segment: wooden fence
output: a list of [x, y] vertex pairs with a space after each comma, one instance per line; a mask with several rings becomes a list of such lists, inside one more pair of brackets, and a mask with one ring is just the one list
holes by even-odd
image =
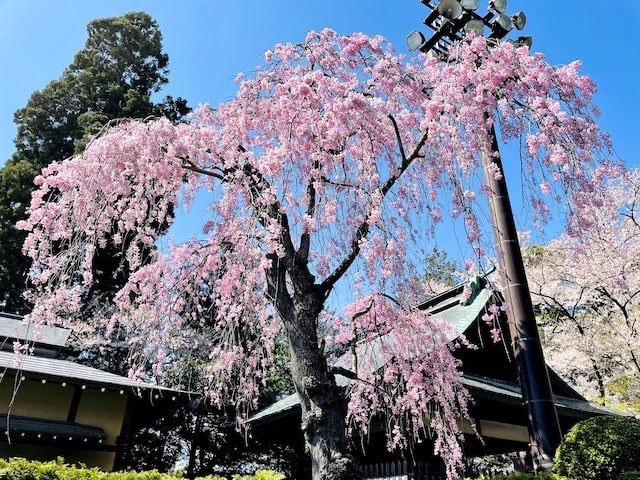
[[364, 465], [363, 470], [364, 476], [366, 480], [444, 480], [446, 477], [443, 465], [438, 463], [418, 462], [415, 464], [411, 464], [406, 461], [396, 461], [383, 463]]

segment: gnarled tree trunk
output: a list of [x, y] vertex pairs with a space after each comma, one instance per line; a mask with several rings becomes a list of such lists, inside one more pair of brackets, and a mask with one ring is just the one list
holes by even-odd
[[360, 478], [359, 463], [349, 452], [345, 422], [345, 407], [333, 375], [329, 372], [325, 355], [318, 343], [318, 335], [317, 331], [318, 319], [324, 305], [324, 293], [317, 288], [294, 293], [291, 312], [282, 312], [290, 344], [292, 377], [300, 400], [302, 411], [302, 421], [301, 426], [304, 436], [306, 449], [311, 458], [312, 480], [352, 480]]

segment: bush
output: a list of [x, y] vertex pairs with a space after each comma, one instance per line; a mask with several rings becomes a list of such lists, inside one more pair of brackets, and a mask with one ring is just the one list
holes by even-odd
[[545, 474], [523, 473], [515, 473], [504, 476], [502, 475], [495, 476], [490, 480], [570, 480], [569, 478], [556, 474]]
[[591, 418], [577, 423], [566, 435], [556, 452], [554, 468], [555, 473], [582, 480], [617, 480], [621, 473], [640, 469], [640, 420], [630, 417], [605, 416]]
[[[133, 471], [123, 472], [103, 472], [96, 468], [88, 468], [84, 466], [76, 466], [65, 464], [61, 457], [56, 461], [45, 462], [31, 461], [21, 458], [12, 458], [8, 460], [0, 458], [0, 480], [184, 480], [181, 473], [169, 474], [161, 473], [155, 470], [137, 472]], [[285, 475], [272, 471], [259, 471], [253, 476], [234, 476], [232, 480], [285, 480]], [[200, 477], [195, 480], [229, 480], [225, 477], [214, 475], [212, 476]]]
[[234, 476], [231, 480], [284, 480], [285, 476], [282, 474], [277, 472], [264, 470], [261, 470], [256, 472], [254, 476]]
[[623, 472], [618, 478], [618, 480], [640, 480], [640, 471], [626, 471], [628, 472]]

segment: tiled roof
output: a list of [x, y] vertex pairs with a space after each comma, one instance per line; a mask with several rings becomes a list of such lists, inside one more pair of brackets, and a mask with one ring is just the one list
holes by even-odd
[[105, 439], [107, 435], [102, 428], [98, 427], [80, 424], [72, 422], [52, 420], [12, 415], [0, 414], [0, 430], [13, 438], [18, 439], [22, 436], [39, 436], [46, 435], [50, 438], [55, 436], [63, 438], [67, 441], [86, 441], [90, 440], [99, 442]]
[[64, 347], [71, 332], [71, 329], [44, 325], [39, 325], [24, 321], [20, 316], [8, 314], [0, 312], [0, 338], [6, 338], [12, 340], [35, 342], [56, 347]]
[[[463, 333], [475, 321], [479, 318], [488, 304], [492, 294], [488, 289], [482, 289], [475, 293], [472, 298], [466, 299], [463, 288], [457, 287], [435, 297], [431, 300], [420, 305], [420, 309], [428, 312], [431, 318], [443, 321], [453, 327], [448, 333], [448, 340], [453, 340]], [[393, 345], [394, 341], [393, 335], [383, 335], [373, 340], [358, 343], [355, 352], [360, 364], [365, 363], [374, 371], [383, 366], [383, 357], [380, 352], [384, 345]], [[352, 362], [352, 353], [347, 353], [338, 358], [334, 366], [350, 370]], [[344, 377], [340, 376], [336, 379], [339, 386], [345, 386], [349, 381]]]
[[[479, 318], [490, 302], [493, 293], [483, 285], [482, 280], [477, 280], [476, 285], [472, 285], [471, 296], [467, 297], [462, 285], [453, 288], [420, 304], [419, 309], [429, 312], [432, 318], [442, 320], [453, 327], [448, 340], [452, 340], [462, 333]], [[504, 400], [511, 400], [521, 403], [522, 399], [519, 385], [487, 377], [464, 373], [462, 383], [471, 391], [484, 395], [494, 395]], [[248, 423], [255, 425], [271, 421], [279, 417], [291, 415], [300, 408], [297, 395], [293, 394], [249, 416]], [[371, 341], [358, 343], [355, 354], [361, 361], [366, 358], [368, 367], [375, 370], [383, 366], [379, 351], [384, 344], [390, 344], [395, 341], [391, 335], [384, 335]], [[581, 399], [555, 395], [554, 400], [556, 406], [566, 414], [583, 412], [599, 415], [611, 413], [605, 409]], [[334, 365], [351, 371], [352, 354], [346, 354], [339, 357]], [[347, 386], [350, 380], [337, 373], [336, 380], [338, 386]]]
[[[518, 404], [522, 402], [520, 388], [517, 384], [475, 375], [463, 374], [462, 383], [473, 394], [490, 394], [505, 399], [511, 399]], [[270, 422], [278, 418], [292, 415], [300, 409], [297, 394], [292, 394], [251, 415], [248, 420], [249, 424], [256, 426], [266, 422]], [[611, 414], [611, 410], [586, 401], [555, 395], [554, 402], [559, 411], [567, 415], [583, 412], [595, 415], [604, 415]]]
[[138, 392], [142, 390], [151, 390], [170, 393], [186, 393], [149, 383], [140, 382], [121, 376], [65, 360], [41, 357], [24, 354], [17, 355], [11, 352], [0, 352], [0, 371], [11, 373], [16, 372], [25, 376], [52, 381], [65, 382], [112, 389], [131, 389]]

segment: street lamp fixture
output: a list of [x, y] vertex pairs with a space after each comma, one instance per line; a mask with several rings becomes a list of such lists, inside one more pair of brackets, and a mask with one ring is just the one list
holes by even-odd
[[489, 38], [502, 38], [509, 32], [513, 29], [513, 23], [510, 17], [500, 13], [492, 24], [492, 32]]
[[505, 14], [506, 13], [507, 5], [507, 0], [490, 0], [489, 4], [489, 8], [490, 8], [501, 14]]
[[407, 36], [406, 40], [406, 44], [409, 51], [414, 51], [420, 48], [424, 44], [426, 40], [423, 34], [419, 30], [414, 30]]
[[[489, 197], [489, 207], [498, 259], [503, 275], [503, 292], [510, 307], [507, 313], [517, 373], [519, 378], [528, 427], [531, 455], [535, 463], [535, 470], [550, 471], [554, 454], [561, 440], [561, 434], [546, 365], [539, 338], [516, 228], [504, 175], [496, 175], [489, 172], [503, 171], [495, 129], [492, 124], [487, 131], [487, 137], [491, 145], [491, 150], [483, 154], [482, 162], [484, 170], [485, 183], [491, 193]], [[472, 32], [476, 35], [483, 35], [485, 26], [489, 28], [489, 46], [496, 46], [514, 27], [521, 31], [526, 23], [526, 15], [522, 12], [507, 16], [507, 0], [489, 0], [487, 12], [482, 16], [477, 13], [478, 0], [440, 0], [436, 6], [434, 0], [421, 0], [431, 11], [423, 23], [435, 32], [428, 40], [420, 31], [411, 32], [407, 38], [407, 45], [410, 51], [417, 50], [447, 61], [450, 48], [454, 42], [464, 41], [464, 36]], [[531, 37], [522, 37], [505, 41], [516, 46], [531, 46]], [[487, 111], [483, 114], [487, 120], [491, 113]]]
[[437, 8], [438, 13], [444, 17], [448, 19], [453, 19], [459, 17], [462, 13], [463, 9], [462, 8], [461, 3], [456, 0], [442, 0]]
[[[519, 30], [523, 29], [527, 20], [524, 12], [518, 12], [510, 17], [506, 15], [507, 0], [490, 0], [487, 12], [483, 15], [478, 14], [479, 0], [441, 0], [435, 5], [435, 0], [420, 0], [424, 5], [431, 9], [431, 13], [424, 19], [423, 23], [434, 31], [433, 35], [428, 39], [423, 36], [424, 40], [420, 42], [420, 32], [416, 31], [411, 32], [407, 38], [407, 46], [410, 51], [419, 50], [425, 53], [430, 53], [443, 59], [448, 56], [448, 50], [453, 42], [462, 40], [464, 33], [472, 32], [478, 36], [484, 34], [484, 28], [488, 27], [491, 32], [489, 38], [499, 40], [506, 36], [514, 27]], [[530, 46], [532, 40], [527, 36], [525, 44]]]
[[526, 24], [527, 19], [525, 13], [521, 11], [511, 16], [511, 18], [515, 27], [519, 30], [523, 30]]

